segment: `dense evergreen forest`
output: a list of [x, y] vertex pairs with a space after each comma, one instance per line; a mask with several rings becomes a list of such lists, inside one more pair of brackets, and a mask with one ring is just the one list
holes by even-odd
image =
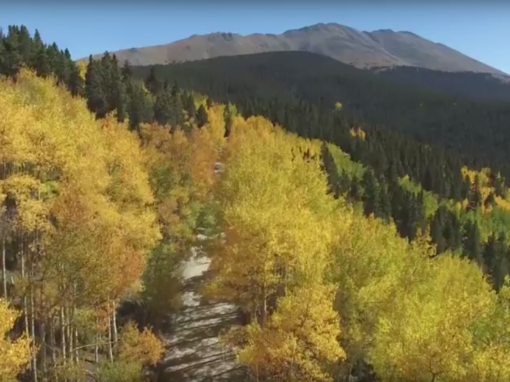
[[443, 91], [454, 95], [476, 99], [497, 100], [503, 100], [510, 101], [510, 76], [502, 80], [490, 74], [485, 73], [465, 72], [446, 72], [424, 68], [410, 67], [394, 67], [392, 68], [373, 68], [369, 70], [384, 78], [394, 81], [422, 86]]
[[[173, 325], [168, 317], [178, 311], [182, 289], [177, 270], [195, 244], [198, 232], [208, 237], [206, 248], [212, 263], [203, 289], [206, 298], [235, 303], [245, 314], [244, 324], [231, 327], [223, 338], [253, 381], [344, 381], [352, 374], [362, 381], [487, 382], [510, 380], [510, 294], [508, 233], [510, 226], [510, 201], [505, 183], [508, 167], [503, 157], [508, 104], [469, 101], [426, 89], [393, 84], [331, 61], [313, 66], [317, 56], [302, 53], [258, 55], [149, 68], [132, 68], [107, 53], [99, 60], [76, 64], [67, 51], [43, 43], [37, 31], [32, 38], [26, 28], [13, 26], [0, 39], [0, 194], [2, 273], [0, 331], [10, 334], [0, 339], [2, 380], [129, 382], [142, 381], [142, 371], [158, 365]], [[213, 171], [218, 161], [224, 166], [221, 173]]]
[[[156, 67], [155, 73], [163, 79], [171, 81], [178, 80], [182, 87], [193, 88], [223, 102], [233, 101], [242, 113], [267, 115], [290, 130], [303, 135], [336, 142], [342, 145], [347, 138], [348, 127], [358, 126], [369, 132], [386, 153], [388, 162], [403, 151], [423, 151], [391, 132], [398, 132], [419, 142], [434, 145], [438, 150], [430, 154], [425, 151], [419, 158], [424, 170], [429, 167], [433, 178], [437, 177], [437, 189], [442, 194], [449, 191], [449, 187], [439, 179], [457, 176], [459, 161], [473, 168], [490, 167], [508, 177], [510, 170], [506, 156], [510, 143], [510, 134], [507, 128], [510, 122], [510, 103], [503, 101], [478, 101], [456, 97], [432, 89], [392, 82], [321, 55], [304, 52], [280, 52], [218, 58]], [[424, 178], [425, 170], [417, 173], [404, 162], [404, 169], [413, 179], [420, 180]], [[136, 68], [136, 73], [145, 78], [149, 75], [149, 67]], [[342, 104], [342, 112], [335, 113], [334, 105], [337, 101]], [[447, 165], [445, 174], [437, 168], [442, 166], [445, 161]], [[441, 165], [436, 165], [433, 158], [437, 158]], [[450, 155], [451, 150], [461, 155]]]

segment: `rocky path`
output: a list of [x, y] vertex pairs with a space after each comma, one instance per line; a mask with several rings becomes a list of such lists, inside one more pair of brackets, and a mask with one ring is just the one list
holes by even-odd
[[219, 343], [219, 336], [222, 330], [234, 324], [237, 317], [235, 306], [225, 303], [214, 303], [203, 300], [197, 291], [203, 283], [210, 261], [200, 250], [194, 250], [190, 259], [182, 264], [182, 273], [184, 281], [183, 309], [175, 318], [174, 323], [175, 329], [167, 345], [168, 350], [162, 363], [163, 371], [158, 378], [158, 382], [181, 382], [244, 381], [242, 370], [236, 362], [234, 354]]

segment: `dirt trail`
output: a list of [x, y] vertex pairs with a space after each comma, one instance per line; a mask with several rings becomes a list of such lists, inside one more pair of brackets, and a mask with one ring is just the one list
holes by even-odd
[[227, 303], [214, 303], [206, 301], [196, 292], [203, 283], [205, 274], [209, 266], [210, 261], [202, 251], [194, 249], [191, 258], [182, 264], [182, 273], [184, 281], [183, 309], [175, 318], [175, 328], [167, 345], [169, 349], [162, 363], [164, 372], [158, 377], [158, 382], [179, 382], [234, 381], [239, 382], [244, 380], [242, 370], [236, 362], [235, 357], [231, 351], [222, 347], [218, 338], [221, 331], [235, 323], [237, 315], [235, 306]]

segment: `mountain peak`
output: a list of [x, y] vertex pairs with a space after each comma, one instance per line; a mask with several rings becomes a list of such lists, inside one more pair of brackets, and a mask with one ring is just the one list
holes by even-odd
[[283, 33], [284, 35], [289, 33], [296, 32], [314, 32], [329, 31], [333, 31], [341, 29], [352, 29], [352, 28], [336, 23], [318, 23], [312, 25], [303, 27], [301, 28], [288, 30]]
[[229, 32], [216, 32], [204, 35], [197, 35], [169, 44], [114, 52], [121, 62], [128, 60], [133, 65], [147, 65], [162, 64], [174, 61], [192, 61], [216, 57], [280, 51], [305, 51], [325, 55], [342, 62], [361, 68], [405, 66], [411, 66], [444, 71], [465, 71], [502, 74], [502, 72], [469, 57], [455, 50], [428, 40], [408, 31], [395, 32], [391, 29], [381, 29], [370, 32], [358, 30], [354, 28], [336, 23], [318, 23], [313, 25], [286, 31], [280, 35], [256, 33], [247, 36]]
[[375, 30], [371, 33], [385, 33], [392, 34], [397, 33], [391, 29], [378, 29], [380, 30]]

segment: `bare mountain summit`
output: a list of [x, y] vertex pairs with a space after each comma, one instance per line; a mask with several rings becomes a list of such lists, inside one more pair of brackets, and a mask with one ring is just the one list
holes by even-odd
[[322, 54], [351, 65], [361, 68], [403, 66], [412, 66], [445, 71], [466, 71], [503, 74], [501, 71], [484, 64], [444, 45], [430, 41], [410, 32], [395, 32], [391, 30], [379, 30], [371, 32], [360, 31], [349, 27], [333, 23], [322, 24], [287, 31], [280, 35], [266, 34], [253, 34], [245, 36], [232, 33], [215, 33], [204, 35], [194, 35], [188, 38], [164, 45], [130, 49], [114, 52], [120, 61], [128, 60], [132, 65], [148, 65], [169, 63], [175, 61], [191, 61], [216, 57], [279, 51], [305, 51]]

